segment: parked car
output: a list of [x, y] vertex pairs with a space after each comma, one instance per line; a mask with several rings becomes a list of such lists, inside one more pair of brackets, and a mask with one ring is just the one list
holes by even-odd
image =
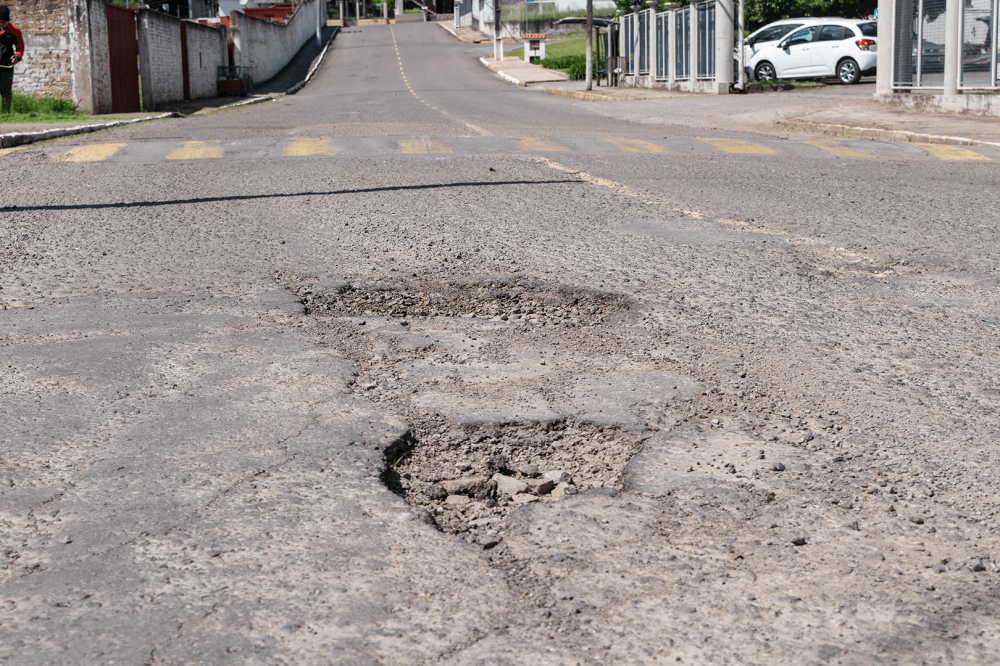
[[758, 49], [746, 64], [757, 80], [836, 77], [844, 84], [854, 84], [865, 74], [875, 73], [877, 62], [877, 25], [873, 20], [823, 19], [794, 31], [777, 43]]
[[[749, 35], [744, 41], [744, 60], [745, 64], [749, 63], [755, 54], [762, 48], [776, 44], [791, 32], [808, 24], [810, 25], [820, 22], [823, 18], [807, 17], [809, 18], [792, 18], [779, 20], [766, 25]], [[738, 47], [734, 47], [734, 71], [738, 73]], [[748, 78], [752, 78], [753, 70], [747, 66]]]

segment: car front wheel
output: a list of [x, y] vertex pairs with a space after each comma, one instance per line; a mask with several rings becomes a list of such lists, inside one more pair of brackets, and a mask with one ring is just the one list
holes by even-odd
[[839, 79], [843, 84], [850, 85], [857, 83], [861, 76], [860, 68], [855, 60], [848, 58], [839, 63], [837, 70], [837, 74]]
[[754, 71], [755, 80], [759, 81], [776, 80], [776, 73], [772, 64], [766, 61], [758, 64]]

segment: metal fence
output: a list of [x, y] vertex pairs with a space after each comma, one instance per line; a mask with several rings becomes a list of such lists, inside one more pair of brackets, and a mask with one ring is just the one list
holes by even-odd
[[[892, 83], [895, 88], [943, 89], [945, 68], [946, 0], [897, 0], [893, 17], [892, 48], [893, 58]], [[1000, 0], [964, 0], [960, 3], [961, 49], [959, 84], [962, 89], [992, 88], [998, 86], [998, 15], [1000, 8]]]
[[638, 56], [638, 70], [639, 74], [648, 74], [650, 70], [649, 45], [650, 20], [653, 15], [651, 10], [642, 11], [637, 14], [637, 28], [638, 38], [637, 42]]
[[695, 4], [697, 20], [697, 69], [696, 74], [698, 79], [709, 79], [715, 77], [715, 10], [716, 6], [714, 2]]
[[661, 80], [669, 79], [669, 13], [662, 13], [655, 16], [655, 35], [656, 45], [655, 49], [656, 53], [655, 74], [656, 79]]
[[674, 35], [675, 57], [675, 78], [679, 80], [690, 78], [690, 7], [688, 6], [674, 12], [675, 31]]
[[637, 41], [636, 18], [636, 14], [630, 14], [622, 17], [622, 41], [623, 47], [621, 51], [622, 56], [626, 59], [626, 65], [625, 72], [629, 74], [636, 74], [636, 51], [638, 46]]

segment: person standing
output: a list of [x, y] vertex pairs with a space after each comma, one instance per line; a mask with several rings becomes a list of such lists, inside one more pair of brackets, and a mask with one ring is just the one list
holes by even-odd
[[4, 114], [9, 114], [11, 110], [14, 66], [22, 60], [24, 51], [24, 43], [21, 31], [10, 22], [10, 9], [5, 5], [0, 7], [0, 98], [2, 98], [2, 107], [0, 111]]

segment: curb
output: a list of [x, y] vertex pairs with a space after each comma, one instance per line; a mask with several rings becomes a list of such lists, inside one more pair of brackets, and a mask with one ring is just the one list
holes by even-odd
[[115, 121], [107, 123], [38, 131], [39, 132], [13, 133], [0, 135], [0, 148], [9, 148], [51, 139], [94, 132], [106, 129], [160, 119], [179, 117], [185, 117], [177, 112], [170, 112], [153, 116], [123, 121]]
[[454, 37], [459, 40], [465, 43], [473, 44], [477, 44], [486, 43], [491, 40], [481, 40], [475, 41], [466, 39], [458, 35], [454, 29], [445, 22], [435, 22], [440, 26], [448, 32]]
[[497, 76], [506, 81], [520, 87], [527, 87], [527, 84], [522, 82], [517, 79], [497, 70], [495, 70], [490, 66], [485, 57], [480, 57], [479, 60], [482, 64], [496, 74]]
[[994, 142], [958, 137], [917, 133], [908, 131], [858, 127], [835, 124], [816, 123], [807, 121], [783, 120], [776, 120], [775, 124], [791, 129], [813, 132], [853, 139], [872, 140], [905, 143], [918, 143], [979, 146], [984, 146], [1000, 148], [1000, 142]]
[[310, 69], [306, 76], [303, 80], [287, 90], [285, 95], [293, 95], [308, 83], [319, 66], [323, 61], [328, 50], [333, 41], [339, 33], [341, 28], [334, 25], [334, 31], [321, 52], [317, 60]]
[[547, 88], [543, 88], [545, 93], [552, 95], [587, 101], [637, 101], [645, 99], [654, 99], [656, 98], [629, 97], [613, 97], [591, 92]]

